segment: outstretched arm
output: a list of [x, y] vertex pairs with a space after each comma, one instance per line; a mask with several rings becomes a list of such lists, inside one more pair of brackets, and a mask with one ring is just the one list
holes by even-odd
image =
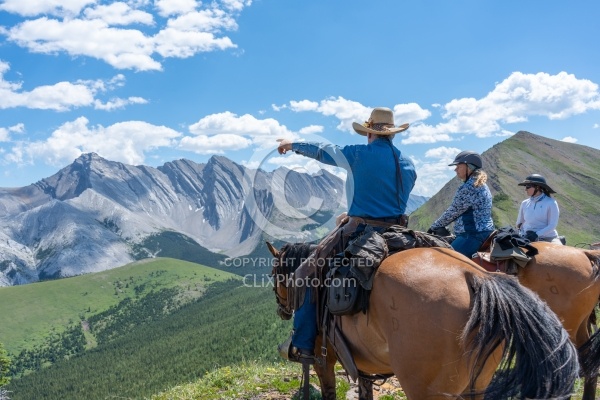
[[286, 139], [277, 139], [278, 143], [279, 141], [278, 152], [280, 154], [284, 154], [292, 149], [292, 143], [290, 140]]

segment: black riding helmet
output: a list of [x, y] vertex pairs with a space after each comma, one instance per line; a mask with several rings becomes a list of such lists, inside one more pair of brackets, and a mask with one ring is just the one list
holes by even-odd
[[524, 181], [518, 184], [519, 186], [523, 186], [530, 185], [542, 187], [548, 191], [548, 193], [556, 193], [547, 183], [545, 178], [541, 175], [537, 174], [532, 174], [528, 176], [527, 176]]
[[477, 153], [473, 151], [462, 151], [456, 156], [454, 160], [449, 166], [453, 166], [459, 164], [470, 164], [478, 168], [482, 168], [482, 164], [483, 165], [481, 156]]

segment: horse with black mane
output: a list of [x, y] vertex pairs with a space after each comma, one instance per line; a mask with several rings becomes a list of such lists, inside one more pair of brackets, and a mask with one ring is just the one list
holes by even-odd
[[584, 379], [584, 388], [582, 400], [594, 400], [596, 396], [596, 390], [600, 365], [600, 332], [596, 324], [596, 311], [600, 306], [600, 251], [583, 249], [569, 246], [564, 246], [543, 242], [535, 242], [531, 244], [539, 251], [524, 268], [518, 268], [517, 275], [519, 282], [539, 295], [557, 315], [578, 350], [581, 369], [581, 375]]
[[[375, 274], [367, 312], [339, 317], [341, 330], [361, 374], [361, 397], [370, 398], [369, 376], [395, 375], [409, 399], [442, 399], [453, 398], [488, 399], [529, 398], [534, 399], [567, 398], [571, 395], [578, 370], [576, 350], [557, 317], [540, 298], [519, 284], [515, 278], [501, 274], [487, 272], [462, 255], [445, 248], [418, 248], [399, 252], [385, 259]], [[293, 312], [288, 294], [287, 279], [299, 263], [290, 262], [290, 258], [305, 259], [312, 250], [305, 244], [287, 244], [279, 250], [267, 244], [276, 259], [273, 268], [278, 314], [284, 318], [290, 318]], [[324, 399], [335, 399], [334, 351], [329, 351], [315, 366]], [[318, 355], [324, 339], [321, 334], [314, 349]]]

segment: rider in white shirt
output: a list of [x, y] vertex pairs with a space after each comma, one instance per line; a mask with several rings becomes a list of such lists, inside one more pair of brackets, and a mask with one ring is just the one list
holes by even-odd
[[544, 241], [558, 244], [562, 244], [556, 229], [559, 218], [559, 208], [555, 199], [551, 197], [551, 193], [556, 193], [546, 182], [545, 178], [538, 174], [531, 174], [518, 186], [525, 186], [526, 192], [530, 197], [521, 203], [516, 224], [521, 234], [532, 242], [537, 241]]

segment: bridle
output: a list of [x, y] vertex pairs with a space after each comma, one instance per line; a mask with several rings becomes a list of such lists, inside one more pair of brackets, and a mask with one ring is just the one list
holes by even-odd
[[272, 272], [273, 284], [273, 289], [276, 297], [277, 307], [277, 313], [281, 319], [286, 320], [292, 319], [293, 311], [291, 301], [289, 301], [289, 296], [283, 297], [278, 290], [280, 284], [285, 290], [287, 295], [288, 291], [288, 287], [284, 283], [286, 282], [289, 275], [292, 271], [292, 267], [288, 266], [287, 263], [282, 263], [286, 252], [284, 251], [279, 251], [279, 256], [274, 259]]
[[[280, 250], [276, 250], [273, 246], [268, 243], [271, 252], [275, 258], [271, 275], [273, 279], [273, 286], [278, 306], [277, 313], [283, 320], [289, 320], [293, 314], [295, 304], [294, 299], [294, 295], [296, 288], [294, 287], [293, 274], [303, 261], [317, 246], [313, 244], [301, 243], [287, 243]], [[281, 293], [285, 290], [285, 296]]]

